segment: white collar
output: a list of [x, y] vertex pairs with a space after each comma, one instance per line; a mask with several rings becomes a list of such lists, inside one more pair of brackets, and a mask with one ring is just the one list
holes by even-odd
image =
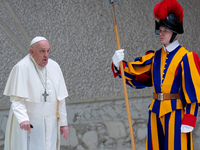
[[168, 52], [172, 52], [174, 50], [180, 45], [178, 41], [179, 40], [176, 40], [169, 45], [167, 47], [163, 46], [165, 51], [167, 50]]

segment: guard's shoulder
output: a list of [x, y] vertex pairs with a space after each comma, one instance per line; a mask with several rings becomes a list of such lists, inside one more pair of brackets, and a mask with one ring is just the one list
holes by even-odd
[[[142, 61], [142, 58], [146, 57], [148, 57], [153, 54], [154, 56], [155, 51], [151, 50], [149, 50], [144, 53], [146, 54], [141, 57], [137, 57], [136, 56], [135, 61]], [[148, 55], [149, 56], [147, 56], [147, 55]]]
[[186, 57], [189, 59], [193, 59], [192, 58], [195, 60], [199, 60], [199, 57], [197, 53], [195, 52], [188, 52], [183, 56]]
[[155, 51], [153, 50], [148, 50], [145, 54], [145, 55], [153, 53], [155, 53]]

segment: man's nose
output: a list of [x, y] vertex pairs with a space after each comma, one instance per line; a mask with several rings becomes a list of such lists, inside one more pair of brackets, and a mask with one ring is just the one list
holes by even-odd
[[48, 57], [49, 53], [47, 52], [45, 52], [44, 55], [46, 57]]
[[159, 36], [163, 35], [163, 31], [160, 31], [159, 35], [161, 35]]

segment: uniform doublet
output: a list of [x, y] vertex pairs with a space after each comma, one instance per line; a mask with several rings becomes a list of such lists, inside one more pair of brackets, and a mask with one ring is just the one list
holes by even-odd
[[[199, 83], [200, 75], [200, 63], [199, 58], [197, 54], [193, 52], [189, 52], [183, 47], [180, 45], [171, 52], [168, 53], [162, 48], [154, 53], [153, 51], [147, 52], [144, 56], [136, 58], [135, 62], [124, 62], [124, 71], [125, 75], [126, 83], [132, 87], [138, 87], [142, 88], [144, 87], [153, 86], [153, 91], [152, 95], [155, 94], [162, 93], [170, 95], [175, 94], [179, 96], [178, 98], [160, 100], [155, 98], [153, 98], [149, 106], [149, 113], [148, 134], [147, 139], [146, 150], [157, 149], [175, 150], [184, 149], [183, 146], [188, 147], [188, 145], [183, 145], [183, 143], [190, 143], [189, 147], [193, 148], [191, 136], [187, 137], [187, 134], [180, 133], [181, 123], [185, 123], [188, 125], [192, 125], [194, 126], [196, 122], [196, 118], [200, 101], [200, 81]], [[119, 75], [120, 78], [121, 76], [119, 73], [117, 74], [113, 71], [115, 77]], [[155, 127], [152, 129], [151, 127]], [[165, 139], [163, 138], [165, 135]]]

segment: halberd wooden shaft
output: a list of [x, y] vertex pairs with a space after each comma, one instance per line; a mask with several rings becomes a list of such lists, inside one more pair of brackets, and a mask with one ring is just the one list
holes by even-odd
[[[126, 81], [124, 73], [123, 63], [121, 60], [120, 65], [120, 70], [122, 79], [124, 94], [125, 101], [126, 105], [128, 120], [130, 132], [131, 138], [132, 149], [135, 150], [136, 150], [134, 136], [132, 125], [131, 115], [130, 110], [128, 98], [128, 95], [126, 85]], [[114, 28], [116, 40], [117, 47], [117, 51], [118, 50], [122, 49], [120, 47], [120, 43], [119, 39], [118, 30], [115, 17], [114, 7], [114, 3], [112, 3], [113, 16], [114, 20]]]

